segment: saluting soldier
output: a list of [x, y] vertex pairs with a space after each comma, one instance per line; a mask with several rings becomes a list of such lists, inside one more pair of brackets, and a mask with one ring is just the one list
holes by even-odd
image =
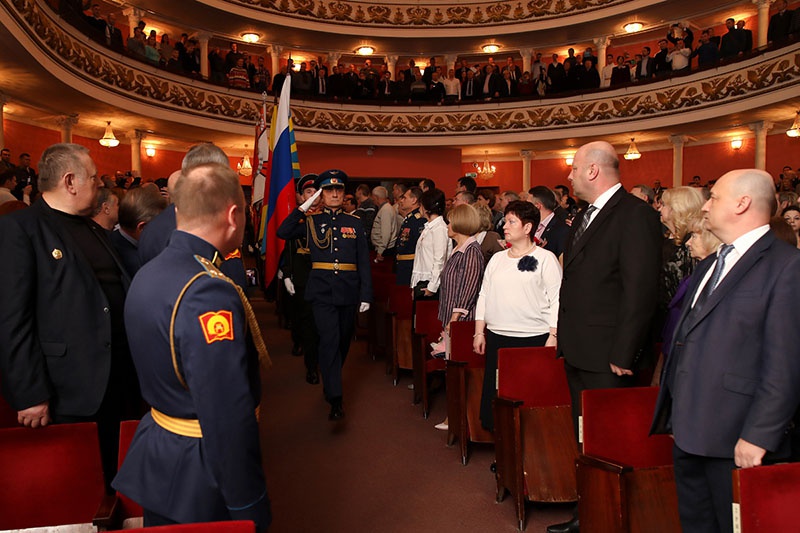
[[[310, 384], [315, 385], [319, 383], [318, 366], [318, 352], [319, 338], [314, 320], [311, 303], [305, 300], [305, 295], [312, 264], [308, 243], [309, 239], [307, 229], [304, 234], [296, 238], [287, 240], [281, 270], [285, 287], [291, 297], [290, 304], [290, 310], [293, 344], [292, 355], [303, 355], [306, 369], [306, 381]], [[298, 206], [302, 204], [317, 192], [316, 183], [318, 174], [307, 174], [298, 180], [296, 189]], [[305, 216], [297, 224], [305, 226]], [[311, 206], [310, 211], [314, 210], [315, 206]]]
[[[372, 301], [372, 288], [367, 237], [360, 219], [343, 211], [342, 206], [347, 175], [342, 170], [327, 170], [317, 178], [317, 192], [291, 213], [278, 228], [278, 236], [286, 240], [298, 238], [307, 234], [312, 264], [304, 298], [312, 304], [313, 313], [319, 336], [319, 362], [325, 397], [331, 406], [329, 419], [333, 421], [342, 419], [344, 414], [342, 403], [342, 367], [347, 355], [354, 330], [356, 312], [364, 312], [368, 310]], [[320, 212], [307, 216], [306, 213], [321, 194], [324, 208]]]
[[396, 285], [410, 286], [416, 247], [417, 242], [425, 225], [426, 219], [421, 215], [419, 207], [419, 199], [423, 193], [419, 187], [414, 186], [405, 191], [399, 198], [400, 207], [409, 211], [401, 225], [396, 247]]
[[267, 364], [268, 357], [253, 311], [241, 288], [219, 270], [223, 258], [241, 244], [245, 227], [245, 199], [235, 171], [216, 162], [196, 166], [179, 179], [173, 192], [178, 225], [166, 249], [140, 269], [131, 287], [124, 312], [132, 354], [145, 399], [153, 408], [143, 417], [113, 487], [144, 507], [144, 526], [228, 520], [252, 520], [260, 531], [266, 530], [272, 518], [262, 466], [256, 410], [260, 396], [259, 357]]

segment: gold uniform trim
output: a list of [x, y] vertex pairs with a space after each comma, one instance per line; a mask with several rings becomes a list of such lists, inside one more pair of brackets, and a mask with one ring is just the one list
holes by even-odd
[[400, 254], [395, 257], [399, 261], [405, 261], [412, 260], [415, 258], [415, 254]]
[[350, 263], [341, 263], [319, 262], [312, 262], [312, 269], [317, 270], [349, 271], [357, 271], [357, 265]]
[[199, 420], [195, 419], [183, 419], [164, 414], [156, 409], [151, 407], [151, 415], [155, 423], [164, 429], [175, 434], [187, 437], [199, 439], [203, 437]]

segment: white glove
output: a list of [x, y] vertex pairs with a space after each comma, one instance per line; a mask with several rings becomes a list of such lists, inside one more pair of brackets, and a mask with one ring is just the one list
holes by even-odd
[[279, 270], [277, 272], [277, 278], [280, 280], [282, 280], [284, 277], [283, 271]]
[[293, 283], [291, 279], [289, 278], [285, 278], [284, 280], [284, 284], [288, 293], [293, 296], [295, 295], [296, 291]]
[[366, 302], [362, 302], [360, 303], [359, 312], [362, 313], [368, 311], [370, 308], [370, 303]]
[[313, 195], [302, 204], [299, 208], [302, 212], [306, 213], [314, 203], [319, 197], [322, 193], [322, 189], [318, 189]]

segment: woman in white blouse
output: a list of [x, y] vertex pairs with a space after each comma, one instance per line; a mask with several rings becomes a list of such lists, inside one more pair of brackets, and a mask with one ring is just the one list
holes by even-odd
[[536, 246], [534, 239], [535, 231], [540, 221], [539, 211], [529, 202], [513, 201], [506, 206], [504, 232], [506, 241], [511, 247], [507, 250], [493, 255], [486, 268], [476, 307], [476, 322], [473, 346], [475, 353], [486, 355], [486, 366], [480, 413], [482, 427], [493, 432], [494, 423], [492, 403], [496, 396], [497, 351], [501, 348], [518, 347], [556, 346], [559, 294], [562, 276], [561, 266], [553, 253]]
[[451, 241], [448, 235], [447, 223], [443, 217], [446, 199], [444, 193], [438, 189], [432, 189], [423, 193], [420, 199], [420, 214], [428, 220], [425, 224], [416, 245], [411, 281], [411, 287], [414, 292], [414, 299], [436, 299], [440, 283], [441, 272], [452, 249]]

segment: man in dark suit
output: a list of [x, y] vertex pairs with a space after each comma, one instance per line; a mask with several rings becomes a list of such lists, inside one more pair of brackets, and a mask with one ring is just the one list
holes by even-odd
[[558, 205], [554, 192], [548, 188], [543, 186], [539, 186], [532, 188], [529, 192], [531, 201], [540, 213], [540, 222], [538, 227], [535, 232], [535, 236], [543, 244], [539, 244], [560, 258], [564, 251], [566, 245], [569, 232], [569, 227], [560, 217], [556, 216], [555, 211]]
[[651, 50], [649, 46], [644, 46], [642, 52], [642, 59], [637, 63], [635, 71], [635, 79], [638, 81], [652, 78], [655, 68], [655, 63], [654, 59], [650, 57]]
[[[582, 390], [631, 386], [638, 358], [645, 348], [656, 306], [662, 237], [657, 212], [625, 191], [620, 182], [618, 157], [612, 145], [605, 142], [592, 142], [581, 147], [575, 154], [570, 179], [576, 196], [589, 203], [589, 207], [577, 215], [571, 226], [564, 256], [564, 273], [561, 287], [558, 326], [558, 354], [564, 358], [576, 432]], [[576, 532], [579, 526], [577, 516], [569, 522], [548, 527], [550, 533]]]
[[104, 467], [108, 482], [116, 470], [119, 421], [126, 417], [137, 417], [140, 398], [123, 322], [124, 301], [130, 280], [108, 240], [105, 230], [90, 220], [99, 184], [95, 166], [86, 148], [75, 144], [56, 144], [45, 150], [39, 163], [41, 198], [31, 207], [0, 218], [0, 252], [9, 260], [0, 262], [0, 275], [4, 281], [0, 295], [0, 318], [4, 326], [0, 332], [0, 374], [6, 399], [17, 412], [19, 424], [36, 428], [50, 423], [97, 421]]
[[655, 76], [667, 76], [671, 70], [670, 63], [666, 60], [669, 52], [668, 47], [668, 43], [666, 39], [658, 40], [659, 49], [654, 58], [654, 72]]
[[743, 52], [747, 53], [753, 50], [753, 35], [751, 30], [745, 28], [746, 22], [745, 20], [739, 20], [736, 24], [737, 29], [742, 32], [743, 40]]
[[391, 80], [391, 73], [387, 71], [383, 75], [382, 79], [378, 82], [377, 89], [377, 93], [378, 99], [385, 100], [390, 100], [394, 99], [396, 91], [395, 90], [395, 82]]
[[[177, 226], [175, 205], [171, 204], [145, 226], [139, 239], [138, 247], [140, 262], [142, 266], [162, 252], [167, 246], [171, 237]], [[228, 158], [220, 148], [211, 143], [201, 143], [190, 148], [182, 162], [181, 172], [175, 172], [169, 177], [168, 190], [173, 191], [181, 174], [187, 172], [196, 166], [209, 163], [230, 164]], [[225, 257], [220, 269], [246, 291], [247, 283], [241, 252], [237, 250]]]
[[674, 458], [680, 517], [684, 532], [732, 531], [732, 469], [752, 467], [788, 456], [787, 427], [800, 402], [800, 358], [796, 357], [800, 339], [800, 322], [795, 311], [800, 292], [800, 252], [775, 237], [768, 227], [775, 206], [773, 178], [763, 171], [753, 169], [729, 171], [717, 181], [704, 208], [707, 228], [722, 241], [719, 251], [698, 264], [687, 291], [681, 316], [663, 372], [652, 431], [674, 434]]
[[116, 15], [113, 13], [108, 13], [104, 29], [104, 33], [106, 45], [116, 51], [123, 51], [124, 49], [123, 40], [121, 32], [115, 25], [116, 19]]
[[727, 30], [726, 34], [722, 36], [720, 48], [720, 59], [730, 59], [736, 57], [744, 51], [745, 39], [744, 33], [736, 27], [734, 19], [728, 18], [725, 22]]
[[776, 0], [774, 4], [776, 11], [771, 17], [769, 22], [767, 39], [769, 44], [776, 43], [781, 43], [789, 38], [793, 15], [792, 11], [787, 9], [788, 5], [787, 0]]
[[166, 207], [166, 202], [155, 188], [147, 186], [134, 188], [128, 191], [120, 202], [118, 215], [119, 229], [110, 233], [111, 242], [119, 256], [127, 272], [132, 278], [142, 265], [138, 250], [138, 242], [144, 227]]
[[462, 81], [461, 88], [461, 100], [471, 100], [477, 98], [481, 89], [479, 81], [475, 76], [475, 73], [471, 70], [467, 70], [466, 79]]
[[515, 83], [520, 81], [522, 74], [519, 66], [515, 65], [513, 58], [509, 56], [507, 59], [506, 65], [502, 68], [502, 73], [509, 72], [510, 79]]

